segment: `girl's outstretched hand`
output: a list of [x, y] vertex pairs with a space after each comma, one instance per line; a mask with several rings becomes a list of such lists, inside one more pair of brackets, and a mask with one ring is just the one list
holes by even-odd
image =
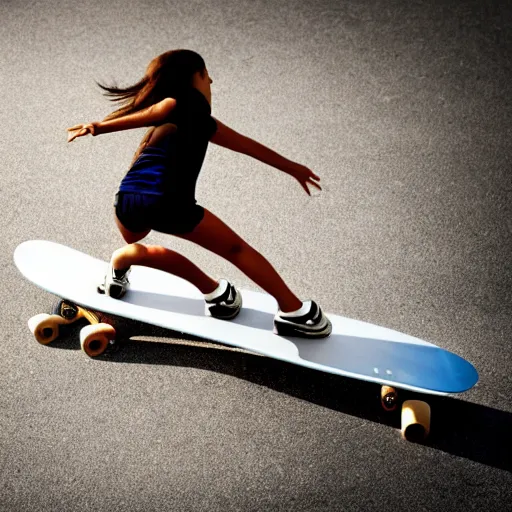
[[307, 185], [311, 185], [317, 188], [318, 190], [322, 190], [321, 186], [316, 181], [320, 181], [320, 177], [314, 173], [308, 168], [300, 164], [293, 163], [287, 168], [286, 172], [299, 181], [300, 184], [305, 191], [311, 196], [311, 192]]
[[90, 133], [93, 135], [95, 134], [94, 126], [91, 122], [87, 124], [79, 124], [74, 126], [67, 129], [68, 133], [68, 138], [67, 142], [71, 142], [78, 137], [84, 136]]

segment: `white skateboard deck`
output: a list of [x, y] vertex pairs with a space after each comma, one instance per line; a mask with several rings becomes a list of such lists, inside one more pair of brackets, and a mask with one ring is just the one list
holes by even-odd
[[15, 250], [14, 261], [20, 271], [27, 279], [48, 292], [87, 308], [136, 320], [255, 352], [266, 356], [326, 372], [414, 391], [442, 395], [462, 392], [474, 386], [478, 379], [477, 371], [471, 364], [459, 356], [420, 339], [386, 328], [328, 313], [334, 331], [328, 338], [314, 340], [279, 336], [273, 333], [273, 318], [277, 310], [276, 300], [268, 294], [242, 289], [243, 309], [233, 321], [219, 320], [205, 315], [204, 298], [200, 291], [186, 281], [161, 271], [141, 266], [134, 266], [130, 275], [130, 289], [120, 301], [97, 292], [97, 286], [102, 283], [108, 267], [108, 263], [68, 247], [50, 241], [34, 240], [21, 243]]

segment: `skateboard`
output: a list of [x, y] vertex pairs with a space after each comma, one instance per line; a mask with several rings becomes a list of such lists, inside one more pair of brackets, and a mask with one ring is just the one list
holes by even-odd
[[[165, 272], [141, 266], [133, 266], [130, 276], [130, 288], [122, 299], [115, 299], [100, 293], [99, 288], [109, 267], [107, 262], [55, 242], [40, 240], [22, 242], [14, 252], [14, 263], [25, 278], [51, 294], [61, 298], [58, 309], [52, 314], [38, 314], [27, 322], [38, 343], [47, 344], [58, 337], [60, 327], [84, 318], [89, 323], [80, 330], [81, 349], [90, 357], [96, 357], [104, 353], [115, 340], [116, 328], [108, 319], [110, 315], [138, 321], [313, 369], [380, 384], [382, 406], [387, 412], [398, 408], [398, 389], [434, 395], [446, 395], [465, 392], [478, 382], [478, 373], [471, 363], [459, 356], [421, 339], [383, 327], [326, 312], [332, 324], [332, 333], [328, 338], [312, 339], [279, 336], [273, 333], [273, 319], [278, 307], [274, 298], [266, 293], [242, 289], [243, 308], [234, 320], [221, 320], [205, 315], [203, 295], [189, 282]], [[401, 410], [403, 438], [420, 441], [426, 438], [430, 429], [430, 406], [422, 400], [405, 400]]]

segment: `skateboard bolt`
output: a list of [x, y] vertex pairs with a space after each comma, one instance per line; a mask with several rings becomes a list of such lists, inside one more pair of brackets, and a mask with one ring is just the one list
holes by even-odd
[[64, 318], [69, 320], [73, 318], [77, 315], [78, 311], [77, 309], [71, 306], [63, 303], [61, 311], [61, 316]]

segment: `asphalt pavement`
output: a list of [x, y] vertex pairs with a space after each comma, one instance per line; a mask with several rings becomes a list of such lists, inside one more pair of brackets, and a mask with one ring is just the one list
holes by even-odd
[[[0, 511], [369, 511], [506, 510], [512, 501], [512, 375], [512, 335], [511, 8], [506, 2], [456, 1], [213, 0], [197, 1], [4, 0], [0, 5], [0, 207], [2, 310], [0, 337]], [[432, 434], [423, 445], [400, 439], [399, 413], [387, 414], [379, 406], [379, 387], [200, 342], [173, 332], [141, 328], [113, 355], [92, 360], [80, 351], [77, 331], [48, 346], [38, 345], [27, 328], [27, 318], [50, 309], [54, 298], [20, 277], [12, 258], [16, 245], [28, 239], [50, 239], [106, 260], [123, 243], [113, 221], [113, 197], [144, 131], [135, 130], [66, 142], [66, 127], [103, 118], [112, 108], [94, 81], [128, 85], [139, 80], [152, 57], [173, 48], [190, 48], [203, 55], [212, 79], [213, 115], [232, 128], [311, 168], [321, 178], [322, 194], [310, 198], [290, 176], [246, 156], [210, 144], [198, 185], [197, 200], [225, 221], [272, 263], [299, 298], [315, 298], [325, 311], [395, 329], [439, 345], [469, 360], [479, 370], [479, 384], [461, 396], [428, 398], [432, 408]], [[260, 288], [227, 262], [190, 243], [153, 232], [145, 241], [180, 251], [215, 277], [228, 277], [244, 289]]]

